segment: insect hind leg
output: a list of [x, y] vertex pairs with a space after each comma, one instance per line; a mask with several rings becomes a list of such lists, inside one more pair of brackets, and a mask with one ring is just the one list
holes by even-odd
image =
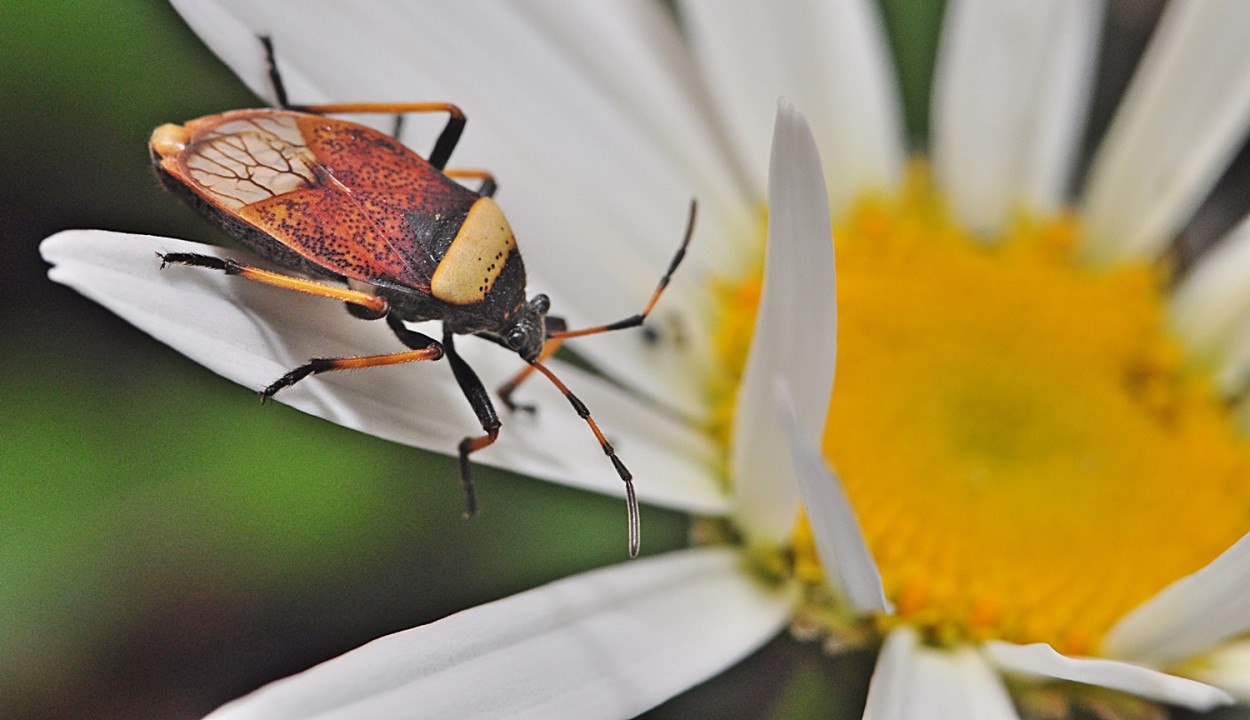
[[231, 258], [221, 258], [211, 255], [196, 253], [157, 253], [162, 269], [172, 264], [185, 265], [220, 271], [227, 275], [239, 277], [275, 287], [315, 296], [345, 301], [352, 309], [354, 315], [363, 319], [376, 319], [389, 313], [389, 303], [383, 298], [373, 294], [272, 271], [241, 263]]
[[396, 116], [392, 136], [397, 139], [403, 127], [403, 117], [409, 113], [448, 112], [448, 119], [426, 160], [438, 170], [443, 170], [462, 134], [467, 120], [462, 110], [452, 103], [440, 102], [414, 103], [357, 103], [302, 105], [291, 103], [277, 64], [272, 37], [267, 35], [259, 35], [265, 53], [268, 74], [279, 108], [319, 114], [387, 114]]
[[292, 109], [282, 77], [277, 65], [272, 39], [270, 35], [259, 35], [258, 38], [262, 45], [265, 54], [267, 74], [278, 106], [284, 109]]

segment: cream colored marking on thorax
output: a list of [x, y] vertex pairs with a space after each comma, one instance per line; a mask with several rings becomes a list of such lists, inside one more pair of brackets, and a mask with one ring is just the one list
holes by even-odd
[[298, 127], [296, 117], [279, 115], [271, 117], [241, 118], [224, 122], [199, 134], [187, 148], [182, 158], [187, 175], [213, 200], [232, 210], [312, 185], [316, 178], [309, 166], [312, 155]]
[[516, 244], [512, 231], [503, 213], [491, 198], [479, 198], [472, 206], [454, 240], [439, 264], [431, 280], [431, 293], [435, 298], [451, 304], [464, 305], [480, 302], [489, 293]]

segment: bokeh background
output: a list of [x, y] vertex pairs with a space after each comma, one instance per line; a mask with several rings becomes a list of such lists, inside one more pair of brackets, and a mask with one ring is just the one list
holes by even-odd
[[[623, 529], [619, 500], [577, 492], [484, 467], [476, 475], [485, 512], [469, 523], [460, 518], [463, 500], [452, 459], [391, 444], [331, 425], [274, 403], [261, 408], [252, 392], [214, 376], [71, 291], [48, 282], [36, 246], [60, 228], [98, 227], [223, 243], [218, 232], [160, 189], [148, 165], [146, 139], [156, 125], [259, 103], [160, 0], [112, 0], [107, 3], [0, 0], [0, 718], [193, 718], [259, 685], [388, 634], [582, 570], [620, 561]], [[859, 717], [873, 656], [865, 651], [829, 658], [815, 645], [781, 637], [737, 668], [653, 711], [648, 717]], [[909, 129], [922, 138], [941, 0], [882, 0], [907, 97]], [[1112, 1], [1092, 135], [1101, 129], [1158, 14], [1161, 1]], [[1244, 157], [1184, 238], [1187, 253], [1231, 224], [1250, 204]], [[689, 521], [679, 514], [646, 507], [646, 554], [684, 546]]]

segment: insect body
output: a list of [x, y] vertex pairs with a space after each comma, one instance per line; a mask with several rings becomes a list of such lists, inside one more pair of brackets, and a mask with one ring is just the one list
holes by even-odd
[[[513, 232], [494, 199], [495, 179], [483, 170], [446, 170], [445, 165], [463, 129], [466, 117], [453, 105], [441, 103], [304, 106], [298, 109], [237, 110], [155, 129], [149, 146], [163, 183], [244, 245], [295, 274], [275, 272], [208, 255], [168, 252], [161, 262], [202, 266], [289, 290], [345, 301], [353, 315], [367, 319], [383, 318], [407, 350], [381, 355], [314, 359], [288, 372], [260, 392], [265, 399], [308, 376], [329, 371], [446, 358], [484, 433], [461, 440], [458, 453], [469, 515], [477, 512], [468, 455], [495, 442], [501, 423], [483, 383], [455, 350], [455, 335], [475, 334], [517, 353], [529, 365], [499, 391], [504, 403], [515, 409], [510, 393], [534, 369], [552, 381], [586, 422], [626, 486], [630, 556], [639, 552], [639, 518], [631, 475], [580, 400], [543, 363], [564, 339], [641, 325], [683, 257], [693, 229], [694, 205], [682, 244], [643, 312], [612, 324], [570, 331], [563, 320], [550, 314], [546, 295], [525, 296], [525, 270]], [[324, 113], [402, 113], [446, 111], [450, 118], [428, 159], [419, 156], [394, 138], [362, 125], [328, 117]], [[406, 327], [406, 322], [441, 320], [441, 341]], [[457, 177], [481, 181], [476, 192], [456, 181]]]

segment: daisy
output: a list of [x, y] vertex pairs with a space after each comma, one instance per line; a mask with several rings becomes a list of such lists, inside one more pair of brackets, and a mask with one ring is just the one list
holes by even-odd
[[[188, 3], [179, 10], [254, 90], [268, 94], [257, 34], [273, 35], [292, 96], [304, 101], [454, 98], [473, 120], [456, 162], [495, 170], [532, 277], [575, 326], [593, 324], [605, 308], [631, 309], [647, 292], [692, 193], [703, 210], [693, 255], [664, 300], [677, 331], [654, 347], [629, 337], [592, 337], [578, 347], [603, 376], [559, 368], [613, 433], [638, 478], [639, 499], [703, 516], [694, 549], [600, 569], [387, 637], [221, 708], [220, 717], [550, 716], [621, 717], [638, 713], [726, 668], [786, 627], [837, 648], [881, 641], [865, 717], [1009, 718], [1096, 703], [1145, 712], [1150, 701], [1203, 709], [1250, 698], [1248, 452], [1238, 400], [1244, 388], [1250, 220], [1181, 277], [1170, 277], [1161, 256], [1226, 166], [1250, 124], [1250, 6], [1236, 1], [1170, 4], [1072, 206], [1068, 194], [1086, 111], [1102, 13], [1100, 2], [951, 1], [933, 91], [931, 165], [907, 163], [895, 90], [875, 7], [865, 2], [741, 4], [679, 2], [684, 36], [660, 8], [644, 3], [437, 4], [375, 2], [306, 13], [300, 4]], [[282, 298], [224, 277], [156, 272], [152, 252], [186, 250], [179, 241], [74, 231], [44, 243], [55, 276], [227, 377], [257, 388], [314, 354], [381, 352], [394, 346], [386, 332], [309, 298]], [[444, 452], [475, 426], [452, 381], [432, 367], [309, 379], [279, 399], [342, 424]], [[566, 484], [619, 494], [619, 482], [554, 393], [527, 388], [542, 407], [534, 418], [508, 418], [501, 440], [479, 459]], [[482, 374], [505, 378], [515, 359], [463, 350]], [[824, 172], [800, 115], [773, 105], [782, 93], [808, 114]], [[835, 333], [829, 213], [839, 262]], [[558, 458], [543, 452], [543, 436], [571, 439]]]

